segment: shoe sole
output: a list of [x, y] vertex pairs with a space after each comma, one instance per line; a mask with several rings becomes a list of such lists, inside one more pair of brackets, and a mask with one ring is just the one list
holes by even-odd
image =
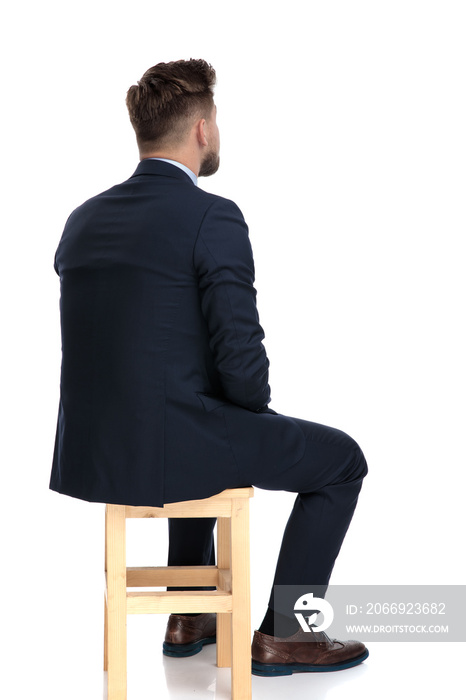
[[216, 643], [216, 637], [214, 636], [199, 640], [195, 642], [186, 644], [178, 644], [163, 642], [163, 654], [172, 657], [188, 657], [197, 654], [202, 650], [203, 646]]
[[320, 665], [312, 665], [299, 663], [281, 664], [266, 664], [252, 660], [252, 674], [259, 676], [288, 676], [294, 673], [313, 672], [328, 672], [342, 670], [358, 665], [368, 658], [369, 654], [367, 649], [362, 655], [338, 664]]

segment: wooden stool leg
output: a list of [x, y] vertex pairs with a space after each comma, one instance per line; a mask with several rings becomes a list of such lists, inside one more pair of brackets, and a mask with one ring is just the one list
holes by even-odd
[[233, 499], [231, 525], [231, 550], [233, 607], [232, 618], [232, 700], [251, 700], [252, 694], [251, 659], [250, 599], [250, 564], [249, 541], [249, 499]]
[[127, 614], [126, 607], [126, 531], [125, 506], [107, 505], [106, 531], [107, 589], [107, 621], [108, 627], [107, 636], [108, 700], [126, 700], [127, 676], [126, 619]]
[[[217, 629], [216, 633], [217, 643], [216, 654], [218, 667], [231, 667], [231, 613], [217, 613]], [[217, 568], [224, 569], [230, 570], [231, 566], [231, 535], [230, 530], [231, 526], [231, 522], [230, 518], [220, 517], [217, 520]]]
[[[108, 619], [107, 596], [107, 589], [104, 592], [104, 671], [108, 671]], [[106, 580], [107, 578], [107, 540], [108, 536], [107, 531], [107, 505], [105, 508], [105, 550], [104, 569]]]

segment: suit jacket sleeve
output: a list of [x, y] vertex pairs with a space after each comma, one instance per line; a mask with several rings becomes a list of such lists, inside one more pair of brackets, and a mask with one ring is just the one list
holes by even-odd
[[202, 312], [207, 323], [210, 337], [210, 346], [219, 375], [224, 395], [228, 400], [250, 410], [257, 411], [270, 402], [270, 390], [268, 382], [268, 370], [269, 364], [263, 344], [264, 332], [260, 325], [256, 304], [256, 291], [254, 287], [254, 264], [247, 226], [239, 209], [233, 202], [219, 198], [208, 209], [201, 224], [194, 250], [194, 265], [198, 275]]

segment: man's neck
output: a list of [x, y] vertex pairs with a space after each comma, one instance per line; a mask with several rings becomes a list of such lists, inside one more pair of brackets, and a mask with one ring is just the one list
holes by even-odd
[[170, 149], [140, 154], [141, 159], [156, 158], [167, 160], [170, 160], [183, 165], [191, 171], [197, 178], [198, 176], [201, 164], [199, 154], [196, 153], [194, 149], [188, 147], [181, 149]]

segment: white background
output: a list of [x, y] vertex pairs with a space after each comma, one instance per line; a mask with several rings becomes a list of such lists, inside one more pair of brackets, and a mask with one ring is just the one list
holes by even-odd
[[[448, 0], [336, 0], [313, 2], [110, 2], [85, 0], [75, 4], [46, 1], [11, 4], [2, 18], [2, 228], [1, 232], [2, 374], [2, 541], [3, 637], [8, 646], [7, 667], [16, 686], [8, 697], [26, 698], [43, 691], [49, 699], [101, 698], [103, 508], [51, 493], [48, 488], [59, 396], [60, 340], [58, 308], [59, 282], [53, 269], [53, 257], [67, 216], [81, 201], [131, 176], [139, 159], [124, 100], [126, 91], [151, 64], [182, 58], [203, 57], [213, 64], [219, 77], [216, 98], [221, 136], [221, 170], [199, 186], [237, 201], [248, 223], [255, 256], [258, 305], [271, 367], [272, 407], [279, 412], [338, 427], [352, 435], [364, 450], [370, 467], [353, 522], [334, 569], [332, 584], [464, 584], [464, 430], [465, 412], [464, 269], [466, 128], [465, 71], [465, 3]], [[251, 506], [253, 627], [258, 627], [264, 614], [281, 537], [295, 495], [257, 490]], [[155, 531], [129, 531], [129, 555], [140, 564], [165, 562], [166, 523]], [[453, 645], [440, 645], [424, 697], [436, 697], [439, 685], [454, 693], [454, 670], [443, 676]], [[407, 656], [411, 645], [402, 643], [388, 653]], [[353, 682], [350, 692], [365, 698], [362, 687]], [[330, 697], [353, 697], [345, 686], [334, 696]], [[409, 686], [409, 669], [398, 687]]]

